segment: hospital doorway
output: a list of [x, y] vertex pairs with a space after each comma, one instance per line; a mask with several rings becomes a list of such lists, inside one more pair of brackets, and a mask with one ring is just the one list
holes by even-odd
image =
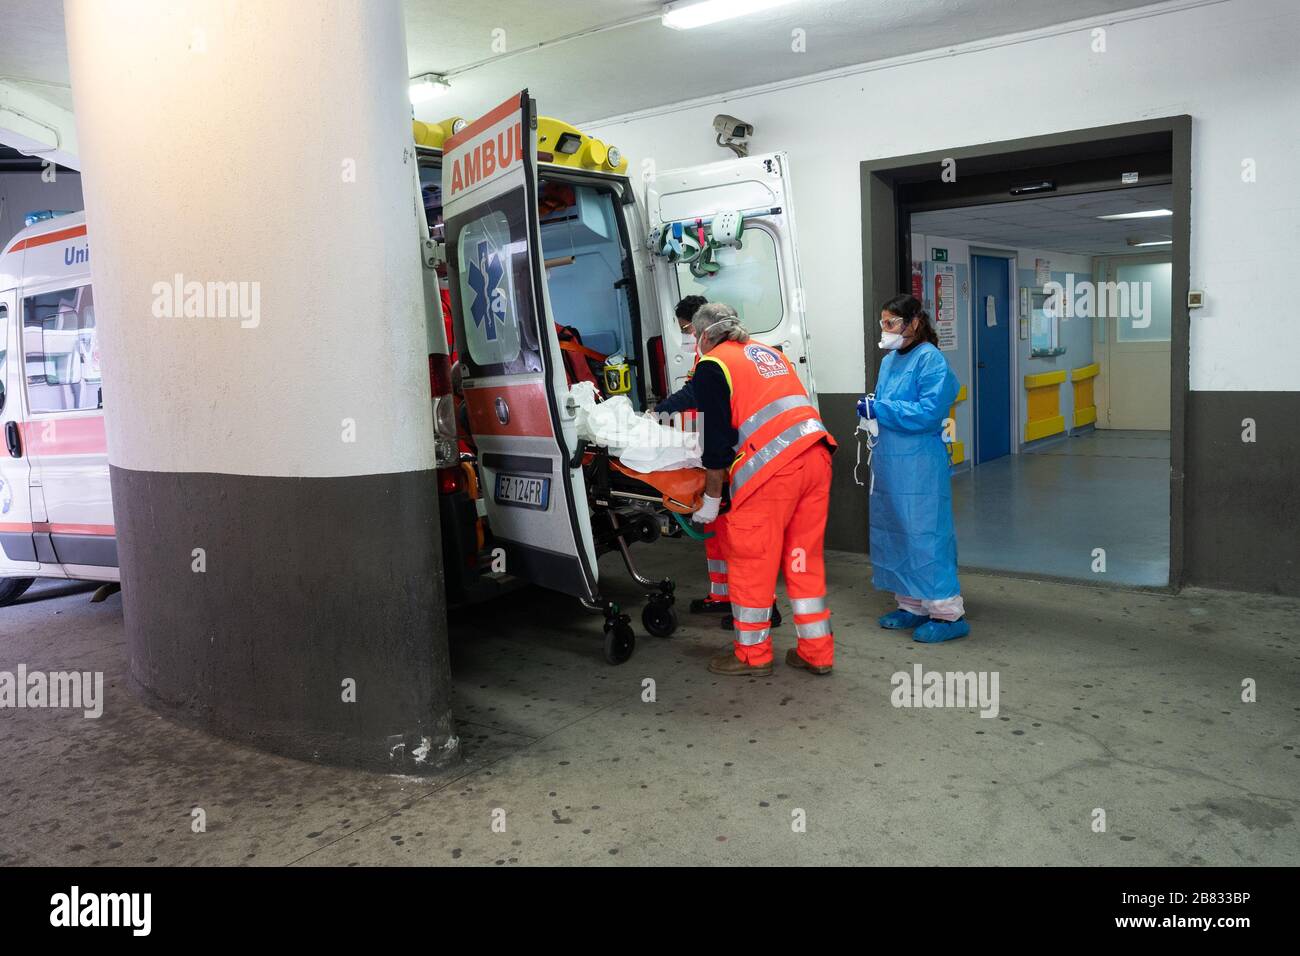
[[876, 304], [900, 288], [918, 296], [935, 321], [941, 349], [961, 384], [948, 431], [959, 564], [967, 569], [1137, 587], [1177, 587], [1181, 570], [1181, 434], [1187, 367], [1187, 178], [1176, 141], [1190, 142], [1188, 125], [1175, 117], [1158, 130], [1131, 123], [1110, 137], [1097, 130], [943, 153], [864, 164], [864, 175], [864, 266], [866, 302]]

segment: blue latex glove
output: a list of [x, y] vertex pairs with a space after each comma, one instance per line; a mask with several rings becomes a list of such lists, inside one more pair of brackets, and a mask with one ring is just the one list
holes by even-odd
[[874, 408], [874, 404], [870, 396], [864, 396], [859, 399], [856, 408], [859, 418], [869, 420], [875, 418]]

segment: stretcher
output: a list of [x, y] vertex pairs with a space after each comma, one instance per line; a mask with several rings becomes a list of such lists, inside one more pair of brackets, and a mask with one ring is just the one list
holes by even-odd
[[[632, 580], [649, 590], [641, 615], [642, 625], [651, 636], [670, 637], [677, 628], [674, 580], [667, 578], [655, 581], [637, 568], [629, 547], [634, 543], [652, 543], [665, 534], [676, 536], [681, 532], [671, 515], [689, 515], [702, 504], [706, 474], [702, 468], [687, 468], [641, 474], [623, 465], [604, 448], [586, 448], [583, 459], [594, 544], [598, 556], [617, 550]], [[605, 656], [610, 663], [621, 663], [630, 657], [635, 645], [628, 615], [607, 601], [588, 604], [588, 608], [606, 614]]]

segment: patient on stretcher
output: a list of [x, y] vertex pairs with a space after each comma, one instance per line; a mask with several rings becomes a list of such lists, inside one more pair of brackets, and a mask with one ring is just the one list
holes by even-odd
[[611, 465], [622, 473], [653, 486], [662, 496], [666, 507], [685, 515], [698, 507], [703, 491], [705, 473], [701, 463], [700, 435], [697, 431], [678, 428], [662, 423], [653, 414], [637, 414], [625, 395], [599, 401], [596, 390], [589, 382], [579, 382], [570, 386], [570, 399], [576, 407], [578, 437], [594, 445], [607, 448], [611, 457]]

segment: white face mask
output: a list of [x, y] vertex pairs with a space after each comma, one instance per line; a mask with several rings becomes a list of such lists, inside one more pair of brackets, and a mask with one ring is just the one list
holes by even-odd
[[903, 345], [904, 337], [901, 333], [891, 332], [884, 331], [877, 347], [884, 350], [897, 350]]

